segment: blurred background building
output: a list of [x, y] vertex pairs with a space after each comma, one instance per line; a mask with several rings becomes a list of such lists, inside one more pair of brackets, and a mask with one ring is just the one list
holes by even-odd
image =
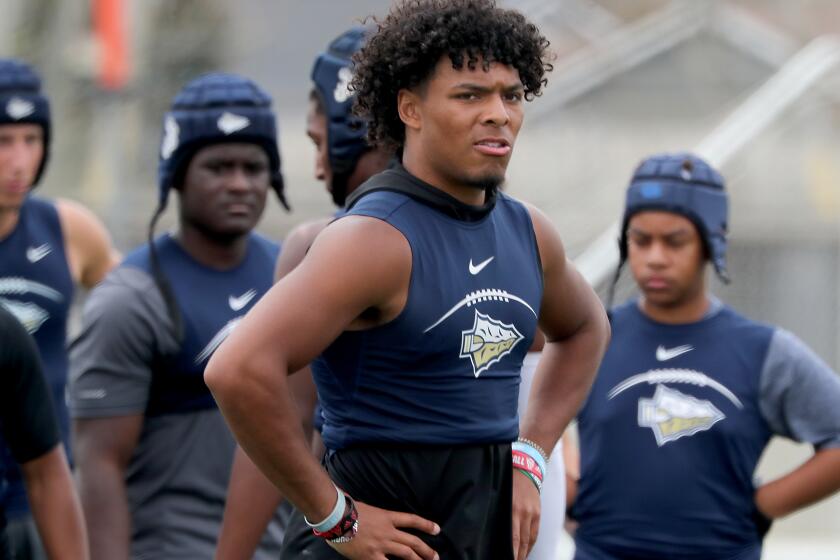
[[[545, 95], [530, 105], [509, 173], [508, 191], [546, 210], [563, 234], [570, 253], [601, 291], [613, 272], [615, 232], [610, 228], [619, 217], [626, 182], [640, 158], [658, 151], [696, 150], [723, 169], [732, 195], [730, 286], [714, 286], [719, 296], [750, 316], [784, 326], [801, 337], [837, 370], [840, 364], [840, 53], [837, 40], [826, 35], [840, 31], [840, 2], [829, 0], [506, 0], [501, 3], [524, 11], [546, 32], [558, 57]], [[328, 41], [364, 16], [386, 12], [389, 0], [142, 0], [0, 0], [0, 55], [21, 57], [40, 68], [53, 104], [55, 145], [41, 194], [79, 199], [101, 215], [122, 251], [142, 241], [155, 199], [157, 153], [162, 114], [176, 90], [197, 74], [217, 69], [244, 73], [273, 93], [280, 121], [283, 167], [293, 214], [284, 214], [273, 203], [261, 226], [262, 232], [279, 239], [296, 223], [331, 211], [325, 187], [313, 179], [313, 149], [304, 133], [310, 64]], [[840, 498], [836, 498], [776, 523], [767, 540], [765, 559], [817, 559], [840, 558]], [[760, 466], [759, 476], [772, 477], [787, 471], [810, 452], [792, 443], [774, 442]], [[618, 289], [621, 298], [631, 294], [626, 278]]]

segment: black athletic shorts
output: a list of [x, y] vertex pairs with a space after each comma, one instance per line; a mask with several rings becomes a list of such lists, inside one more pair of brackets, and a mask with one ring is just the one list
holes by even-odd
[[[441, 560], [513, 560], [511, 519], [512, 499], [512, 468], [510, 444], [489, 444], [476, 446], [446, 447], [368, 447], [347, 449], [326, 454], [324, 465], [334, 482], [358, 501], [389, 510], [413, 513], [440, 524], [441, 533], [435, 536], [416, 534], [440, 555]], [[299, 512], [295, 511], [287, 528], [281, 559], [339, 560], [343, 558], [321, 539], [314, 536]], [[363, 531], [364, 518], [360, 516], [359, 523]]]

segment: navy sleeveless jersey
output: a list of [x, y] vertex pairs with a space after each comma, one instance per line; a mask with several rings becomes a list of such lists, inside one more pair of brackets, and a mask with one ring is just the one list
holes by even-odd
[[522, 203], [500, 193], [493, 209], [478, 221], [461, 221], [424, 202], [401, 193], [382, 191], [365, 195], [347, 214], [379, 218], [394, 227], [407, 239], [413, 256], [406, 306], [395, 319], [382, 326], [362, 331], [345, 331], [312, 365], [324, 414], [323, 438], [327, 447], [334, 450], [357, 444], [378, 443], [449, 445], [514, 441], [518, 433], [517, 403], [521, 363], [534, 337], [542, 294], [542, 272], [530, 215]]
[[735, 558], [760, 548], [761, 538], [756, 527], [753, 478], [756, 465], [772, 434], [759, 409], [759, 380], [774, 329], [748, 320], [727, 307], [696, 323], [666, 326], [650, 320], [633, 302], [615, 310], [612, 316], [612, 340], [585, 406], [579, 415], [581, 478], [573, 513], [580, 523], [576, 538], [581, 548], [599, 550], [604, 558], [691, 559]]
[[[16, 228], [4, 239], [0, 240], [0, 303], [14, 314], [35, 339], [55, 405], [61, 433], [65, 446], [69, 445], [69, 421], [64, 392], [67, 380], [68, 361], [66, 349], [66, 336], [68, 312], [73, 298], [74, 284], [65, 253], [65, 244], [57, 210], [51, 202], [29, 195], [21, 208]], [[25, 492], [18, 470], [3, 442], [0, 449], [10, 483], [7, 492], [6, 511], [13, 517], [26, 510]]]
[[[278, 245], [256, 234], [249, 235], [246, 258], [238, 266], [228, 270], [211, 269], [197, 262], [167, 233], [155, 239], [155, 246], [161, 268], [170, 284], [182, 318], [183, 338], [179, 353], [168, 356], [161, 356], [153, 366], [153, 374], [146, 416], [196, 411], [216, 407], [215, 402], [203, 379], [203, 372], [212, 354], [230, 333], [245, 314], [272, 286], [274, 266], [279, 250]], [[148, 244], [129, 254], [121, 266], [133, 266], [152, 274]]]

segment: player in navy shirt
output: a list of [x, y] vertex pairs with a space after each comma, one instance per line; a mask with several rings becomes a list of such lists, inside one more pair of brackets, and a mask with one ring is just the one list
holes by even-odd
[[[41, 88], [41, 80], [33, 68], [18, 60], [0, 59], [0, 305], [9, 310], [35, 339], [56, 410], [60, 434], [69, 456], [69, 421], [65, 398], [67, 375], [67, 322], [76, 284], [89, 289], [98, 283], [119, 259], [101, 222], [80, 204], [64, 199], [53, 201], [32, 194], [46, 172], [52, 132], [49, 101]], [[23, 479], [13, 458], [0, 436], [0, 470], [5, 465], [7, 487], [0, 497], [0, 507], [5, 508], [9, 521], [9, 539], [12, 550], [20, 559], [44, 557], [29, 513]]]
[[[384, 147], [372, 148], [365, 139], [367, 128], [365, 122], [351, 113], [354, 98], [347, 89], [352, 73], [352, 56], [360, 49], [367, 31], [364, 27], [353, 27], [331, 42], [327, 49], [316, 58], [312, 71], [313, 88], [310, 92], [306, 133], [316, 148], [315, 179], [324, 182], [333, 201], [339, 208], [332, 216], [307, 221], [293, 229], [283, 243], [283, 250], [277, 262], [275, 279], [279, 280], [299, 265], [315, 238], [329, 223], [342, 214], [346, 197], [371, 176], [385, 169], [393, 157], [392, 152]], [[216, 554], [219, 559], [250, 559], [267, 524], [282, 498], [278, 490], [257, 468], [241, 449], [237, 448], [225, 509], [225, 517]], [[323, 456], [324, 448], [320, 438], [321, 416], [311, 372], [306, 366], [289, 380], [300, 410], [306, 435], [311, 434], [313, 451], [317, 457]]]
[[[749, 320], [714, 298], [708, 291], [705, 271], [709, 260], [720, 277], [726, 281], [727, 196], [722, 177], [704, 161], [690, 154], [656, 155], [640, 163], [629, 186], [620, 243], [622, 262], [627, 261], [642, 296], [611, 311], [613, 337], [590, 395], [578, 418], [580, 438], [580, 478], [571, 512], [580, 524], [575, 534], [577, 560], [647, 559], [758, 560], [762, 541], [772, 519], [786, 515], [840, 490], [840, 378], [789, 331]], [[813, 457], [786, 476], [757, 486], [754, 480], [755, 465], [774, 434], [814, 445]]]
[[[88, 558], [87, 543], [81, 510], [61, 440], [50, 392], [43, 374], [36, 346], [24, 327], [0, 305], [0, 429], [15, 460], [20, 464], [26, 489], [36, 523], [50, 559], [84, 560]], [[0, 504], [0, 560], [16, 559], [7, 548], [4, 507]]]
[[[80, 491], [90, 535], [92, 559], [108, 560], [120, 558], [212, 559], [221, 522], [235, 443], [202, 378], [209, 357], [271, 285], [279, 246], [254, 232], [272, 187], [285, 205], [275, 118], [270, 97], [251, 80], [232, 74], [209, 74], [192, 80], [177, 94], [164, 122], [159, 161], [158, 207], [149, 229], [149, 242], [132, 252], [92, 293], [85, 306], [81, 333], [71, 346], [71, 409], [76, 437]], [[178, 229], [153, 238], [153, 229], [173, 190], [178, 194]], [[260, 559], [277, 558], [283, 528], [274, 522], [254, 557]]]
[[[358, 54], [352, 86], [372, 143], [396, 147], [402, 164], [373, 177], [350, 197], [347, 214], [322, 231], [299, 267], [274, 286], [208, 363], [205, 377], [242, 446], [303, 515], [294, 517], [290, 527], [313, 526], [302, 557], [325, 558], [524, 559], [536, 536], [539, 514], [538, 463], [553, 446], [585, 397], [608, 337], [608, 323], [597, 296], [567, 261], [556, 231], [543, 214], [499, 192], [523, 116], [523, 101], [540, 93], [547, 67], [547, 41], [520, 13], [501, 9], [489, 0], [398, 2]], [[286, 377], [320, 354], [324, 367], [313, 368], [324, 415], [323, 437], [328, 450], [322, 469], [312, 456], [301, 431]], [[520, 368], [538, 325], [548, 338], [519, 440], [517, 402]], [[520, 448], [535, 452], [521, 460], [537, 479], [512, 467]]]

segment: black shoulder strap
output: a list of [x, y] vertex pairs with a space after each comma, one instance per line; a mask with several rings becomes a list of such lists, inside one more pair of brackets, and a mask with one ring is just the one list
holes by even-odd
[[[364, 197], [375, 192], [386, 191], [399, 193], [413, 198], [424, 199], [426, 194], [425, 191], [419, 189], [407, 181], [397, 173], [387, 170], [375, 175], [366, 181], [349, 195], [345, 207], [349, 211], [360, 200]], [[433, 202], [429, 198], [429, 202]]]

